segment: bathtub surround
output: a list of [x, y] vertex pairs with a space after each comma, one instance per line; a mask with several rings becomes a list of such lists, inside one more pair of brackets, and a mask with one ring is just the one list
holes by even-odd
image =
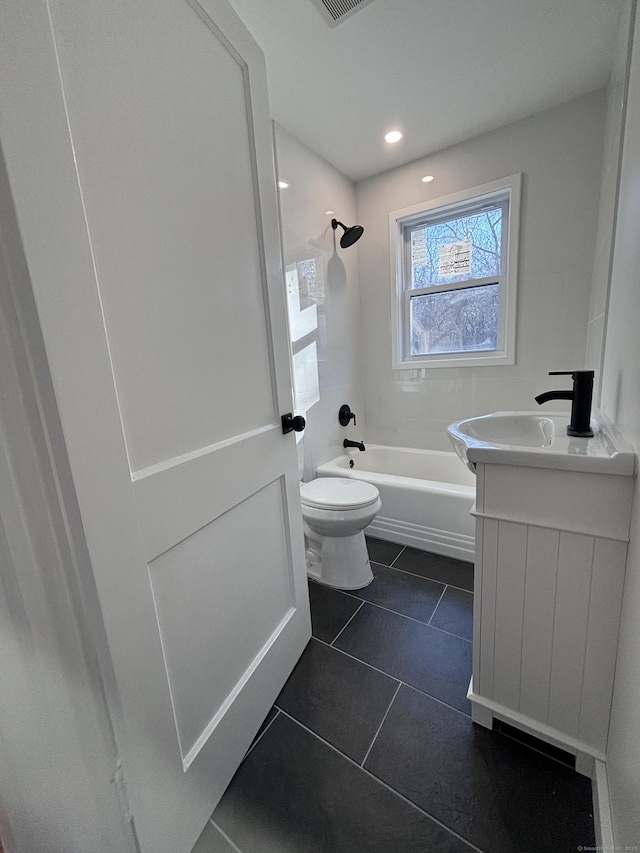
[[[583, 367], [596, 227], [605, 102], [605, 91], [598, 91], [475, 138], [405, 166], [362, 181], [357, 186], [358, 221], [365, 227], [366, 238], [359, 253], [362, 319], [362, 363], [368, 440], [373, 443], [447, 450], [446, 425], [461, 418], [499, 410], [530, 410], [535, 396], [548, 387], [548, 370]], [[523, 173], [515, 366], [477, 367], [393, 371], [389, 315], [391, 294], [388, 225], [389, 212], [454, 193], [519, 172]], [[435, 175], [433, 182], [422, 183], [424, 174]]]
[[[345, 249], [339, 246], [340, 230], [334, 230], [331, 223], [334, 216], [346, 223], [356, 222], [355, 187], [351, 182], [312, 151], [300, 143], [278, 124], [273, 123], [278, 177], [287, 181], [289, 187], [279, 190], [281, 228], [285, 267], [288, 272], [287, 288], [294, 286], [290, 276], [296, 277], [301, 292], [299, 308], [315, 310], [316, 322], [294, 345], [294, 350], [305, 350], [304, 365], [299, 368], [316, 383], [316, 393], [305, 413], [307, 426], [304, 435], [304, 480], [314, 478], [316, 466], [342, 453], [343, 438], [360, 439], [364, 434], [365, 420], [359, 357], [360, 312], [358, 294], [358, 253], [362, 242]], [[346, 401], [357, 414], [359, 425], [340, 426], [337, 412]]]

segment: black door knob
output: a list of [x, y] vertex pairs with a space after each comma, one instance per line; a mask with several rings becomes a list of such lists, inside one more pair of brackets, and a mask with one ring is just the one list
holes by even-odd
[[293, 431], [299, 432], [305, 429], [306, 423], [305, 418], [300, 415], [294, 417], [292, 413], [287, 413], [281, 417], [283, 435]]

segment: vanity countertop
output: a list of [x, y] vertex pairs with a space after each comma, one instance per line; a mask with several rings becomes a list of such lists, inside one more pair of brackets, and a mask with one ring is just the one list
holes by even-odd
[[462, 460], [474, 471], [475, 463], [487, 463], [627, 476], [633, 476], [635, 472], [635, 453], [602, 413], [596, 412], [592, 418], [593, 438], [569, 437], [565, 432], [569, 419], [568, 413], [544, 413], [538, 412], [497, 412], [487, 415], [463, 420], [449, 426], [448, 431], [454, 448]]

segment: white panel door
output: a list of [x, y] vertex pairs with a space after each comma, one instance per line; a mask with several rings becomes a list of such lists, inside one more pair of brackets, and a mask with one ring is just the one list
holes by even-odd
[[33, 0], [27, 12], [11, 2], [4, 27], [11, 88], [1, 130], [39, 316], [104, 623], [108, 668], [105, 679], [129, 801], [143, 853], [188, 853], [228, 783], [258, 727], [307, 642], [310, 630], [294, 438], [282, 434], [279, 415], [291, 410], [288, 350], [265, 71], [260, 52], [225, 0], [50, 0]]

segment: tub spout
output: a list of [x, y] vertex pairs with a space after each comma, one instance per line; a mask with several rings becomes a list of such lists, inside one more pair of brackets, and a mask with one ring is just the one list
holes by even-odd
[[343, 446], [345, 449], [350, 448], [357, 448], [361, 451], [365, 451], [365, 446], [363, 442], [352, 441], [348, 439], [344, 439]]

